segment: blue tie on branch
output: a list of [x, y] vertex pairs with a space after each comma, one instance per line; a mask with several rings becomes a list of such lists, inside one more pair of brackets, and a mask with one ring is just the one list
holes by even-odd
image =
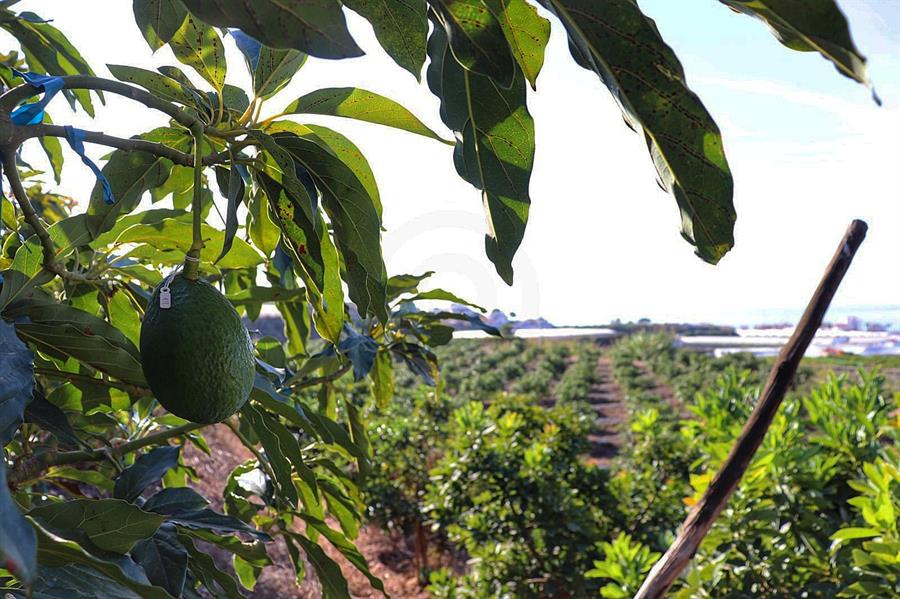
[[17, 125], [30, 125], [42, 123], [44, 114], [44, 108], [63, 87], [63, 81], [62, 77], [43, 75], [31, 72], [23, 73], [13, 68], [14, 74], [36, 89], [44, 92], [43, 96], [39, 101], [23, 105], [15, 109], [11, 114], [11, 121]]
[[111, 205], [116, 202], [111, 189], [110, 183], [101, 170], [90, 158], [86, 156], [84, 147], [85, 131], [71, 126], [65, 126], [66, 138], [70, 146], [80, 157], [83, 162], [92, 170], [102, 187], [104, 200], [106, 204]]

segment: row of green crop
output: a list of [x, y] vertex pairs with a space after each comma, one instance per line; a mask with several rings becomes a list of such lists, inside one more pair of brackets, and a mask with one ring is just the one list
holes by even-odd
[[[788, 396], [730, 503], [713, 527], [676, 592], [679, 597], [736, 596], [898, 596], [900, 590], [900, 544], [896, 520], [900, 512], [900, 469], [898, 421], [890, 417], [897, 401], [885, 392], [883, 378], [874, 373], [860, 373], [857, 381], [833, 376], [804, 396]], [[631, 596], [655, 556], [669, 544], [688, 507], [698, 499], [730, 449], [754, 405], [764, 363], [749, 356], [730, 356], [719, 360], [674, 349], [665, 336], [633, 336], [619, 344], [611, 354], [619, 383], [624, 387], [630, 413], [628, 445], [619, 460], [614, 480], [628, 491], [621, 507], [633, 524], [631, 537], [610, 545], [598, 569], [610, 582], [609, 596]], [[651, 391], [661, 382], [675, 389], [677, 402], [666, 402]]]

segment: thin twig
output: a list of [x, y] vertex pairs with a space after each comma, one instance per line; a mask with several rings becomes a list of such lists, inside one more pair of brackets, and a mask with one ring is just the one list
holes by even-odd
[[678, 535], [665, 554], [653, 567], [634, 599], [657, 599], [664, 595], [693, 557], [704, 538], [739, 483], [762, 441], [792, 381], [803, 355], [821, 324], [829, 305], [866, 234], [867, 226], [863, 221], [854, 220], [848, 228], [792, 336], [774, 364], [758, 402], [725, 461], [698, 502], [687, 517]]

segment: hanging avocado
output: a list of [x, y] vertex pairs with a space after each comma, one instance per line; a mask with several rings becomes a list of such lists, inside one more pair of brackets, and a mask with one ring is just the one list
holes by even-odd
[[253, 385], [255, 369], [253, 349], [248, 332], [236, 310], [220, 292], [206, 281], [189, 279], [180, 274], [163, 281], [155, 290], [146, 311], [141, 330], [140, 349], [145, 377], [156, 398], [167, 410], [180, 417], [196, 423], [214, 423], [222, 421], [237, 411], [247, 401]]

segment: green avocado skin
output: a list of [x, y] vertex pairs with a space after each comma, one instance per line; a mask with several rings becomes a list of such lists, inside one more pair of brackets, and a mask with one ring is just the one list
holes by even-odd
[[146, 311], [141, 330], [140, 349], [145, 377], [156, 398], [171, 413], [195, 423], [219, 423], [234, 413], [246, 402], [252, 389], [255, 373], [255, 360], [249, 334], [236, 310], [220, 292], [207, 282], [190, 280], [178, 275], [170, 282], [171, 307], [163, 310], [159, 305], [159, 295], [165, 281], [155, 289]]

